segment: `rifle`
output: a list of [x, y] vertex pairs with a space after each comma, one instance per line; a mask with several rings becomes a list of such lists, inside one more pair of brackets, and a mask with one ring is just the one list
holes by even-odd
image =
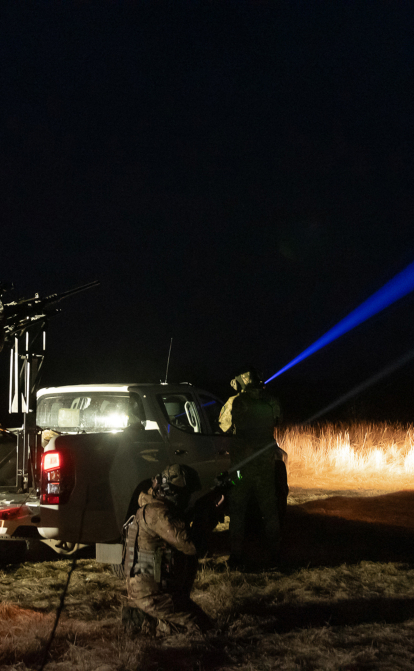
[[279, 446], [275, 440], [273, 440], [267, 444], [235, 465], [231, 467], [226, 471], [217, 476], [214, 481], [214, 485], [213, 489], [230, 486], [233, 482], [231, 477], [233, 473], [240, 471], [242, 467], [243, 467], [251, 461], [257, 458], [272, 447], [275, 448], [275, 447], [283, 453], [280, 461], [283, 461], [286, 465], [288, 456], [286, 452]]
[[[22, 336], [27, 330], [40, 323], [42, 327], [49, 318], [62, 311], [54, 306], [63, 299], [75, 294], [86, 290], [100, 284], [97, 280], [89, 283], [61, 293], [55, 293], [42, 299], [37, 292], [32, 298], [26, 299], [24, 298], [8, 303], [2, 305], [0, 300], [0, 327], [3, 322], [4, 338], [4, 342], [7, 344], [12, 342], [14, 338]], [[14, 285], [7, 285], [4, 283], [0, 283], [0, 296], [11, 289]]]

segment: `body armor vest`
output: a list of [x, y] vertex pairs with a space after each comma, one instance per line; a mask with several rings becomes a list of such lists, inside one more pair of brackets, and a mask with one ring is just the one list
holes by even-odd
[[148, 504], [138, 510], [136, 514], [127, 524], [126, 543], [125, 566], [125, 573], [128, 587], [129, 580], [138, 574], [151, 576], [158, 583], [165, 582], [161, 579], [168, 577], [173, 564], [173, 550], [153, 531], [148, 526], [145, 521], [145, 509]]

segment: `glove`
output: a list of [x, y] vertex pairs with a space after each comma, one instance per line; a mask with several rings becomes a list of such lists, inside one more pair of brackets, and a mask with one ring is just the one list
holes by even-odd
[[217, 487], [221, 488], [226, 487], [232, 483], [231, 477], [229, 475], [227, 471], [224, 472], [217, 476], [214, 480], [214, 486]]

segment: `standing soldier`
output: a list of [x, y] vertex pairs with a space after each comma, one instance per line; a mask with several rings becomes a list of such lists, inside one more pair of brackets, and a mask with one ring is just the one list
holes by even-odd
[[[234, 443], [230, 448], [231, 465], [235, 465], [270, 443], [274, 442], [275, 450], [271, 447], [242, 468], [237, 484], [229, 491], [231, 556], [228, 561], [231, 566], [244, 565], [243, 546], [247, 508], [254, 494], [264, 520], [264, 526], [270, 557], [270, 563], [274, 564], [278, 557], [280, 542], [280, 515], [286, 502], [287, 490], [286, 468], [283, 462], [275, 462], [277, 444], [274, 438], [274, 430], [280, 419], [281, 412], [279, 403], [276, 398], [266, 391], [260, 376], [254, 368], [250, 367], [239, 374], [230, 382], [237, 394], [229, 398], [220, 413], [219, 421], [222, 431], [235, 435]], [[276, 492], [276, 478], [282, 481]], [[282, 468], [275, 472], [275, 463]]]
[[127, 602], [122, 611], [122, 622], [128, 627], [140, 629], [145, 632], [160, 635], [182, 630], [198, 631], [209, 624], [208, 616], [190, 599], [191, 589], [196, 575], [198, 564], [195, 547], [189, 536], [189, 532], [184, 517], [184, 513], [193, 492], [201, 488], [197, 472], [189, 467], [175, 464], [168, 467], [153, 479], [152, 486], [147, 493], [142, 492], [138, 499], [139, 509], [128, 529], [125, 567], [127, 588]]

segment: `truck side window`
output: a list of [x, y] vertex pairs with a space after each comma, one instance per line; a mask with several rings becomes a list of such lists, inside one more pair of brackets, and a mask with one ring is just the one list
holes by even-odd
[[165, 415], [167, 416], [169, 424], [181, 430], [191, 433], [201, 433], [202, 431], [200, 416], [197, 405], [194, 398], [191, 394], [172, 394], [168, 395], [159, 395], [158, 400]]
[[208, 419], [210, 427], [210, 432], [214, 434], [222, 434], [223, 432], [220, 428], [218, 420], [223, 403], [216, 398], [206, 394], [199, 394], [199, 398], [203, 409]]

